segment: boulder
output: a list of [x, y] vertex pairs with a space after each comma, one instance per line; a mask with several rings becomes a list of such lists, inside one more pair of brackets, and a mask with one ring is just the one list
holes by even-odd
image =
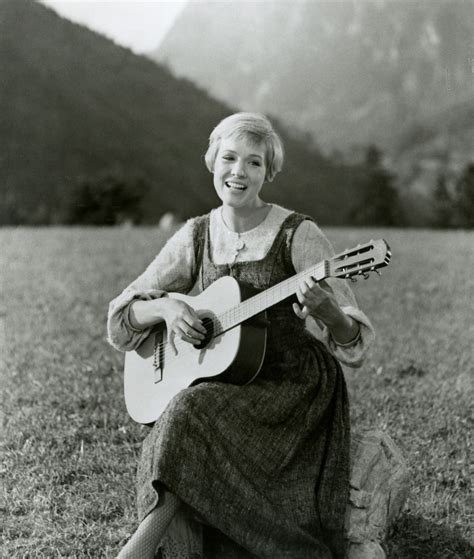
[[158, 223], [158, 227], [159, 231], [165, 233], [169, 233], [173, 231], [178, 228], [181, 224], [180, 219], [176, 215], [171, 212], [167, 212], [161, 216]]
[[347, 559], [385, 559], [386, 557], [385, 553], [383, 549], [379, 543], [371, 541], [373, 542], [359, 543], [354, 543], [350, 544], [349, 549], [347, 556]]
[[385, 554], [381, 545], [389, 528], [401, 512], [406, 501], [409, 485], [409, 474], [407, 465], [400, 450], [388, 434], [381, 431], [374, 430], [352, 436], [350, 494], [346, 514], [346, 535], [348, 542], [347, 559], [385, 559]]

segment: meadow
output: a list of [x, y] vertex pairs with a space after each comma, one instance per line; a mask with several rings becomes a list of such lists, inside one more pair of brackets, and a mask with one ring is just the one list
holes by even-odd
[[[151, 228], [7, 228], [0, 231], [0, 258], [2, 285], [0, 290], [1, 472], [2, 557], [113, 557], [135, 527], [134, 477], [137, 459], [147, 428], [133, 423], [125, 409], [122, 391], [122, 355], [107, 345], [105, 327], [108, 302], [148, 264], [165, 240], [162, 234]], [[380, 279], [376, 276], [352, 285], [360, 304], [371, 318], [379, 335], [363, 369], [345, 371], [350, 391], [354, 430], [385, 429], [401, 448], [410, 466], [411, 487], [406, 509], [384, 543], [391, 559], [450, 559], [474, 557], [471, 535], [469, 457], [472, 420], [474, 251], [474, 233], [462, 231], [327, 229], [327, 234], [339, 250], [370, 239], [384, 237], [391, 246], [394, 258]]]

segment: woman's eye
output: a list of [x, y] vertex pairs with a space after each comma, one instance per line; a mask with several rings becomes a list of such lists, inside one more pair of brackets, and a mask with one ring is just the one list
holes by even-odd
[[262, 164], [258, 161], [252, 161], [251, 163], [252, 165], [260, 167], [261, 165]]
[[234, 159], [233, 156], [227, 155], [222, 157], [224, 158], [223, 159], [228, 161], [232, 161]]

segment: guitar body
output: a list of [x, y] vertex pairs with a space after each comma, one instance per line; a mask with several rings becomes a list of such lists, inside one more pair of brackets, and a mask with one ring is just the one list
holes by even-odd
[[[178, 355], [174, 355], [166, 342], [167, 336], [165, 325], [160, 324], [135, 351], [127, 352], [125, 356], [124, 379], [124, 389], [127, 411], [134, 420], [140, 423], [149, 424], [157, 420], [171, 399], [183, 389], [208, 379], [216, 380], [241, 385], [251, 382], [259, 372], [265, 355], [266, 331], [262, 321], [253, 319], [234, 327], [215, 337], [211, 337], [203, 348], [198, 348], [177, 339]], [[226, 311], [235, 307], [253, 293], [248, 287], [239, 284], [233, 277], [227, 276], [218, 280], [197, 296], [190, 296], [170, 292], [170, 297], [182, 300], [192, 307], [203, 320], [207, 319], [218, 321], [217, 317]]]

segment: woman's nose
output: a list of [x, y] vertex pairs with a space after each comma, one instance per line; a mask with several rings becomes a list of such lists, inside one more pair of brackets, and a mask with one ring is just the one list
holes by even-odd
[[244, 166], [242, 162], [236, 161], [233, 166], [232, 170], [232, 174], [235, 176], [241, 177], [245, 175], [245, 171]]

